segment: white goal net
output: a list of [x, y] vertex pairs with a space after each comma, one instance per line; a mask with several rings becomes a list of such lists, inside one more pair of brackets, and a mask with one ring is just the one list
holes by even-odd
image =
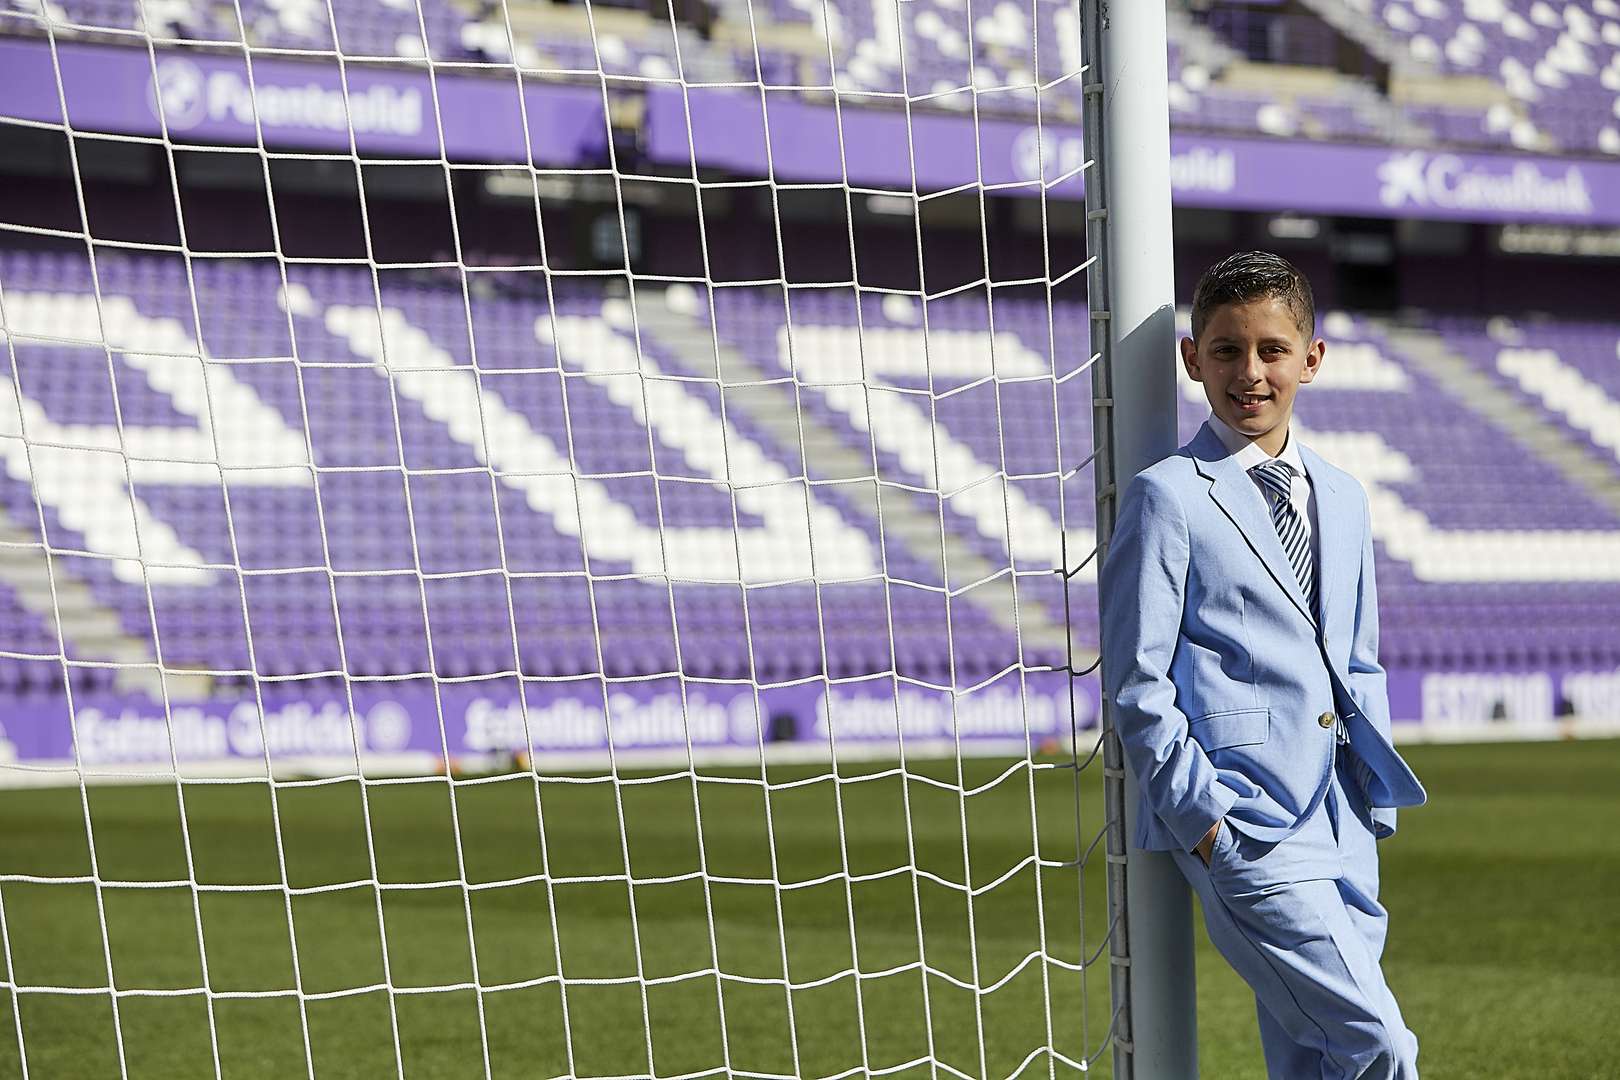
[[1093, 353], [1086, 302], [1081, 6], [1072, 0], [677, 0], [626, 6], [523, 0], [10, 0], [0, 24], [0, 578], [0, 1076], [1054, 1076], [1106, 1066], [1115, 1029], [1096, 681]]

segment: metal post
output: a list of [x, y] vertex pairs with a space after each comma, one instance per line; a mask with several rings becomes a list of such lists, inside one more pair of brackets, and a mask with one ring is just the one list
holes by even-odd
[[[1094, 371], [1099, 543], [1105, 559], [1118, 497], [1135, 474], [1175, 450], [1175, 338], [1170, 194], [1165, 10], [1157, 0], [1082, 0], [1082, 45], [1087, 50], [1085, 136], [1091, 167], [1087, 173], [1088, 255], [1094, 259], [1087, 284], [1094, 346], [1102, 352]], [[1118, 1023], [1113, 1062], [1116, 1080], [1188, 1080], [1197, 1076], [1196, 1007], [1190, 893], [1170, 855], [1131, 849], [1138, 785], [1126, 766], [1113, 728], [1111, 702], [1103, 702], [1110, 908], [1115, 919], [1112, 986]]]

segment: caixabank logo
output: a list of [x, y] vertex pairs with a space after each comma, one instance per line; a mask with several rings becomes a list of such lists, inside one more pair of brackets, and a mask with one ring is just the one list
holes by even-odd
[[1491, 162], [1466, 159], [1457, 155], [1412, 151], [1392, 155], [1378, 166], [1379, 201], [1391, 211], [1409, 207], [1469, 212], [1532, 214], [1580, 220], [1591, 216], [1595, 208], [1587, 180], [1579, 164], [1545, 169], [1540, 164], [1526, 160]]

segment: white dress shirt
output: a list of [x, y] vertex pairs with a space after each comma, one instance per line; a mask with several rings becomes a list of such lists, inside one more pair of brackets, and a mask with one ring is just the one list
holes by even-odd
[[[1304, 523], [1314, 562], [1320, 580], [1320, 559], [1318, 537], [1317, 503], [1291, 425], [1282, 451], [1276, 456], [1294, 470], [1290, 491], [1290, 502]], [[1222, 443], [1247, 473], [1255, 466], [1271, 460], [1271, 456], [1254, 441], [1211, 412], [1209, 424]], [[1260, 491], [1269, 511], [1271, 504], [1262, 483], [1250, 473], [1250, 477]]]

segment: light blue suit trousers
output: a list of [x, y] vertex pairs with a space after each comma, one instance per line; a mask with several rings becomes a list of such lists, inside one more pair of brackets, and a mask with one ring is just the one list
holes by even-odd
[[1378, 899], [1378, 862], [1372, 823], [1350, 770], [1341, 762], [1320, 808], [1302, 828], [1277, 845], [1254, 841], [1225, 826], [1220, 830], [1207, 868], [1196, 853], [1174, 852], [1179, 867], [1199, 896], [1211, 941], [1254, 991], [1268, 1075], [1275, 1078], [1416, 1080], [1418, 1044], [1384, 978], [1381, 965], [1388, 918]]

